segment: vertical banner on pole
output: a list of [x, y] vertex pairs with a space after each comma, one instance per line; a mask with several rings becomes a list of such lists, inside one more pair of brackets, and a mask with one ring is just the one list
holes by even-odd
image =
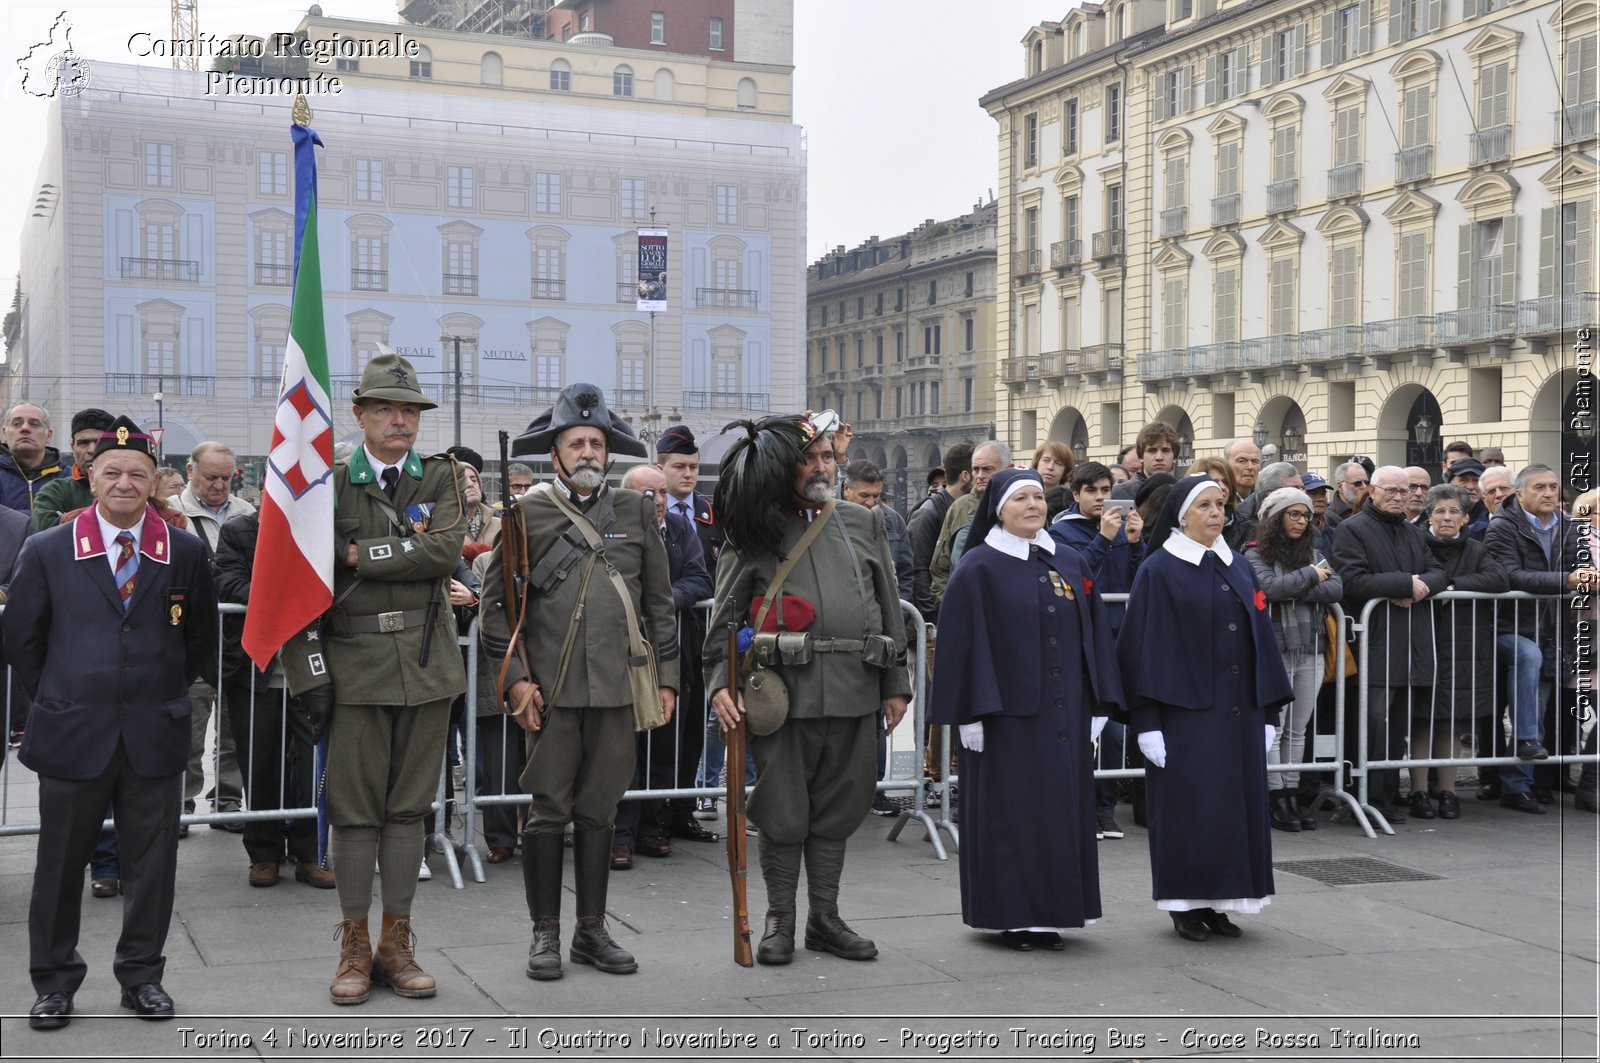
[[667, 230], [639, 229], [638, 233], [637, 270], [637, 296], [636, 309], [641, 312], [657, 313], [667, 311]]

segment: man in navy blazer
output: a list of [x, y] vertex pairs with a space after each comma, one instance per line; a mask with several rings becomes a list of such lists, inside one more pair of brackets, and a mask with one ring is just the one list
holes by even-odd
[[113, 971], [122, 988], [120, 1005], [147, 1019], [172, 1018], [176, 1009], [161, 985], [174, 895], [182, 782], [190, 741], [189, 685], [214, 669], [216, 605], [206, 549], [194, 536], [173, 534], [149, 504], [157, 483], [153, 441], [124, 416], [102, 437], [94, 452], [93, 505], [72, 521], [29, 537], [18, 560], [2, 622], [6, 654], [32, 704], [19, 758], [38, 775], [41, 826], [29, 914], [30, 974], [38, 997], [29, 1014], [32, 1029], [65, 1027], [88, 966], [77, 951], [84, 876], [107, 806], [112, 808], [120, 847], [125, 901]]

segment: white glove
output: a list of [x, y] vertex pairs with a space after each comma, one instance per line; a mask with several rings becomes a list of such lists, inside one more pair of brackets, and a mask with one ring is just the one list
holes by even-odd
[[1277, 743], [1278, 730], [1274, 725], [1265, 724], [1265, 748], [1268, 755], [1272, 752]]
[[981, 721], [974, 723], [959, 725], [959, 732], [960, 741], [963, 747], [971, 752], [980, 753], [984, 750], [984, 736], [983, 725]]
[[1162, 732], [1158, 731], [1140, 732], [1138, 739], [1138, 744], [1141, 752], [1149, 763], [1159, 768], [1164, 768], [1166, 763], [1166, 748]]
[[1091, 743], [1098, 743], [1101, 734], [1108, 721], [1108, 717], [1104, 716], [1093, 716], [1091, 719]]

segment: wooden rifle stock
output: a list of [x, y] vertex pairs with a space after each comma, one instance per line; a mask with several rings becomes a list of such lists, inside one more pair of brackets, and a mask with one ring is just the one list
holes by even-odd
[[[506, 679], [511, 661], [517, 660], [530, 681], [536, 683], [521, 636], [529, 591], [528, 577], [530, 566], [525, 524], [519, 502], [510, 492], [508, 468], [509, 462], [509, 433], [503, 430], [498, 433], [502, 483], [502, 523], [497, 545], [501, 551], [503, 602], [509, 636], [508, 645], [496, 678], [496, 696], [502, 709], [521, 710], [523, 705], [509, 706]], [[533, 730], [540, 730], [545, 716], [540, 712], [533, 717]]]
[[[754, 962], [752, 949], [747, 896], [747, 817], [745, 783], [746, 740], [747, 736], [745, 721], [741, 718], [734, 728], [725, 731], [727, 785], [726, 796], [726, 841], [734, 911], [734, 960], [739, 966], [752, 967]], [[737, 640], [737, 621], [729, 621], [726, 651], [727, 684], [730, 695], [737, 707], [741, 687]]]

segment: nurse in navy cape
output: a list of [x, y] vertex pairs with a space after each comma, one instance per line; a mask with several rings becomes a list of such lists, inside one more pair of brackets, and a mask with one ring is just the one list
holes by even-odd
[[1231, 551], [1221, 536], [1225, 516], [1224, 489], [1208, 476], [1190, 476], [1175, 484], [1165, 506], [1175, 532], [1143, 562], [1135, 579], [1117, 645], [1125, 702], [1148, 765], [1146, 779], [1147, 821], [1155, 899], [1159, 909], [1170, 912], [1179, 935], [1198, 942], [1212, 936], [1239, 937], [1226, 912], [1259, 913], [1273, 894], [1266, 756], [1275, 739], [1281, 706], [1294, 700], [1262, 592], [1245, 557]]
[[957, 563], [943, 598], [929, 721], [959, 727], [963, 831], [959, 857], [964, 923], [982, 931], [999, 932], [1004, 943], [1020, 950], [1064, 947], [1058, 931], [1083, 926], [1101, 916], [1096, 842], [1092, 744], [1105, 718], [1092, 716], [1098, 706], [1121, 702], [1106, 611], [1080, 558], [1043, 531], [1047, 510], [1041, 477], [1031, 470], [1007, 469], [991, 478], [968, 538], [972, 546]]

